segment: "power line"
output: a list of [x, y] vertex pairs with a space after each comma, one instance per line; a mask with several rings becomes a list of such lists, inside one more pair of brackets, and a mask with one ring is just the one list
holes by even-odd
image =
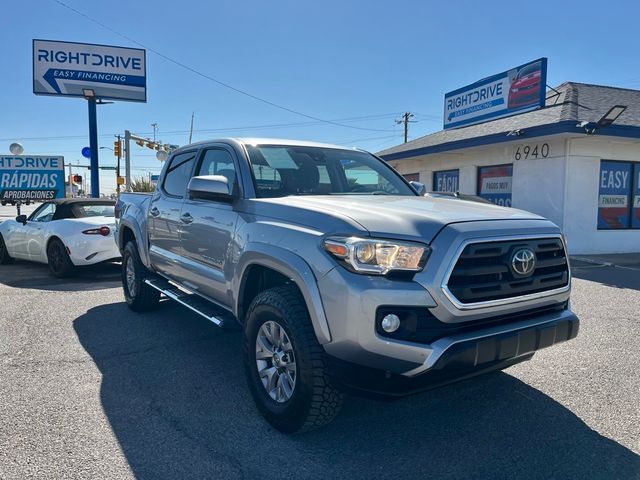
[[[199, 129], [194, 129], [194, 133], [208, 133], [262, 129], [272, 128], [297, 127], [315, 125], [324, 122], [318, 121], [310, 121], [308, 122], [302, 122], [274, 124], [228, 127], [229, 128]], [[0, 142], [20, 140], [23, 141], [56, 140], [87, 139], [87, 134], [82, 135], [43, 136], [37, 137], [25, 137], [15, 136], [10, 138], [0, 139]], [[339, 121], [357, 121], [386, 118], [395, 116], [396, 112], [387, 114], [382, 114], [365, 116], [340, 118]], [[180, 135], [189, 133], [189, 130], [174, 130], [172, 131], [162, 132], [162, 135]], [[108, 133], [104, 134], [99, 134], [100, 138], [114, 137], [118, 133]], [[144, 132], [139, 135], [147, 136], [153, 134], [150, 132]]]
[[170, 57], [112, 28], [90, 16], [68, 5], [60, 0], [52, 0], [52, 1], [109, 31], [149, 51], [174, 64], [199, 76], [235, 92], [276, 108], [286, 111], [290, 113], [317, 121], [341, 127], [361, 130], [385, 132], [390, 130], [373, 129], [348, 125], [333, 121], [324, 119], [292, 109], [263, 98], [231, 85], [199, 71], [192, 67]]
[[377, 140], [382, 139], [397, 138], [397, 134], [393, 134], [395, 135], [380, 136], [364, 138], [361, 138], [347, 141], [339, 143], [336, 144], [338, 145], [349, 145], [360, 142], [364, 141]]

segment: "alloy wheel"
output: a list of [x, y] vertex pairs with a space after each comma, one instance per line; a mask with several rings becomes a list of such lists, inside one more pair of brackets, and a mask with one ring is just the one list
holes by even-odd
[[274, 321], [267, 321], [260, 328], [256, 337], [255, 347], [257, 368], [260, 379], [266, 391], [272, 399], [279, 403], [283, 403], [289, 400], [293, 395], [296, 383], [297, 371], [293, 347], [288, 335], [280, 324]]
[[56, 242], [50, 247], [49, 257], [54, 271], [59, 272], [63, 265], [63, 258], [62, 253], [60, 247]]
[[135, 270], [132, 258], [129, 256], [126, 261], [125, 273], [128, 292], [130, 297], [134, 297], [136, 293], [135, 276]]

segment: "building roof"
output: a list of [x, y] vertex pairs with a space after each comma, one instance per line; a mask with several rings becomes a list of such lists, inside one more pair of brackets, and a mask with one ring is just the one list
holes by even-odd
[[523, 137], [530, 137], [561, 133], [587, 134], [584, 129], [576, 124], [583, 121], [596, 122], [614, 105], [624, 105], [628, 107], [614, 124], [601, 132], [603, 134], [640, 138], [640, 90], [636, 90], [572, 82], [566, 82], [558, 87], [547, 92], [545, 108], [461, 128], [440, 131], [382, 151], [377, 154], [388, 160], [392, 160], [485, 144], [515, 140], [515, 136], [506, 136], [510, 132], [521, 130]]

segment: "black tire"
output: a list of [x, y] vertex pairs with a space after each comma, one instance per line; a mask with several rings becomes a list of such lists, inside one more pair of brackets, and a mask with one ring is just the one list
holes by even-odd
[[[145, 283], [145, 279], [153, 277], [153, 273], [148, 270], [142, 262], [135, 242], [129, 241], [125, 246], [122, 259], [122, 281], [124, 294], [126, 302], [130, 309], [137, 312], [149, 311], [157, 306], [160, 298], [160, 292], [152, 287]], [[133, 276], [133, 280], [130, 287], [127, 270], [132, 267]]]
[[9, 255], [3, 238], [1, 234], [0, 237], [0, 264], [4, 265], [8, 265], [14, 263], [15, 259]]
[[54, 238], [47, 244], [47, 258], [49, 270], [52, 275], [58, 278], [66, 278], [70, 276], [74, 273], [75, 268], [68, 254], [65, 246], [60, 239]]
[[[248, 309], [244, 326], [245, 352], [245, 371], [250, 391], [260, 412], [273, 427], [284, 433], [304, 432], [318, 428], [332, 421], [342, 408], [343, 394], [333, 386], [327, 369], [326, 354], [316, 338], [305, 303], [296, 287], [291, 285], [266, 290], [257, 295]], [[260, 377], [256, 360], [256, 343], [258, 335], [263, 324], [276, 321], [289, 338], [295, 358], [296, 371], [293, 392], [288, 400], [279, 403], [269, 395]]]

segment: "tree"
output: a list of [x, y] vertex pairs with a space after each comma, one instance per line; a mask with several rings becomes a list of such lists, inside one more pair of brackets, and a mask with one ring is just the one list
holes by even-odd
[[137, 177], [139, 178], [134, 178], [131, 184], [131, 188], [133, 192], [153, 192], [155, 189], [155, 184], [148, 179], [144, 177]]

